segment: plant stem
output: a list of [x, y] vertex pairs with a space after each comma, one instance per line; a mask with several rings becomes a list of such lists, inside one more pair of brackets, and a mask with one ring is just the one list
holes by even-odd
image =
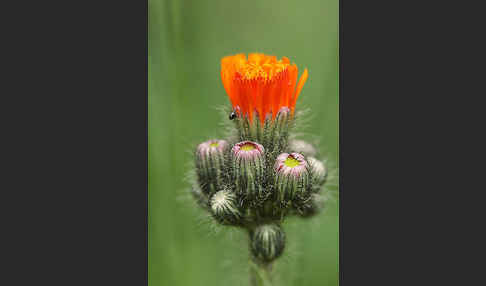
[[250, 282], [252, 286], [274, 286], [272, 280], [271, 272], [272, 268], [272, 264], [261, 264], [250, 260]]

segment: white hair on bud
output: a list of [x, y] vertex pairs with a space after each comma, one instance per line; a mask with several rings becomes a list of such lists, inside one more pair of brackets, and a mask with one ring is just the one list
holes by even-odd
[[296, 139], [292, 140], [291, 140], [289, 144], [289, 149], [290, 149], [295, 152], [301, 153], [307, 156], [315, 156], [316, 154], [316, 150], [311, 144], [306, 142], [307, 141]]
[[313, 157], [308, 157], [307, 160], [311, 167], [312, 167], [315, 174], [320, 177], [325, 177], [327, 174], [327, 170], [324, 164], [320, 161]]
[[241, 216], [240, 212], [236, 205], [236, 195], [228, 190], [220, 190], [213, 195], [210, 200], [211, 210], [213, 214], [218, 221], [223, 224], [232, 224], [237, 222]]

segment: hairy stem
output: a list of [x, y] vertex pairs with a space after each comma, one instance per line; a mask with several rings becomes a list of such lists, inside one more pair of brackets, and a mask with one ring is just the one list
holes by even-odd
[[272, 266], [272, 264], [261, 264], [250, 260], [250, 285], [255, 286], [274, 286], [271, 274]]

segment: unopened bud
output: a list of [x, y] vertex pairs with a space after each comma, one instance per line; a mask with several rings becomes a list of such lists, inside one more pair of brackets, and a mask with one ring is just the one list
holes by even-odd
[[269, 111], [261, 114], [255, 112], [252, 120], [247, 116], [248, 114], [240, 116], [232, 115], [237, 113], [236, 109], [230, 114], [230, 118], [236, 118], [235, 124], [239, 137], [241, 141], [255, 141], [265, 146], [267, 153], [271, 153], [278, 149], [278, 153], [282, 152], [287, 146], [288, 142], [288, 138], [292, 120], [292, 115], [291, 110], [285, 106], [276, 111], [277, 112]]
[[204, 209], [208, 210], [208, 197], [201, 191], [200, 187], [196, 184], [191, 188], [191, 193], [197, 204]]
[[323, 185], [326, 180], [327, 176], [327, 170], [324, 164], [320, 161], [313, 157], [308, 157], [307, 160], [310, 166], [313, 173], [313, 177], [314, 181], [319, 187]]
[[288, 107], [284, 106], [280, 108], [277, 114], [277, 117], [281, 117], [278, 119], [281, 119], [285, 117], [289, 117], [291, 113], [291, 111]]
[[212, 195], [210, 202], [211, 212], [213, 216], [219, 223], [227, 225], [234, 225], [238, 223], [242, 218], [241, 213], [238, 208], [235, 194], [228, 190], [221, 190]]
[[265, 224], [257, 227], [251, 234], [251, 251], [253, 255], [259, 262], [268, 263], [274, 260], [279, 257], [282, 253], [284, 249], [285, 245], [285, 234], [281, 227], [275, 224]]
[[324, 206], [324, 201], [323, 197], [317, 194], [311, 194], [306, 200], [302, 202], [298, 202], [296, 205], [296, 210], [298, 215], [302, 217], [307, 218], [314, 216], [319, 213]]
[[299, 140], [295, 139], [296, 140], [291, 140], [289, 143], [289, 149], [294, 152], [300, 153], [306, 156], [315, 156], [316, 154], [316, 149], [309, 143], [303, 140]]
[[289, 133], [291, 114], [291, 110], [287, 107], [283, 106], [278, 112], [276, 118], [275, 126], [276, 130], [276, 135], [275, 140], [280, 141], [277, 143], [281, 146], [278, 147], [281, 148], [285, 147], [284, 144], [287, 144], [288, 137]]
[[309, 180], [308, 165], [303, 155], [296, 153], [281, 153], [276, 159], [274, 169], [276, 173], [276, 180], [275, 185], [281, 201], [286, 201], [291, 200], [298, 194], [305, 194], [310, 184]]
[[224, 163], [224, 151], [228, 144], [223, 140], [209, 140], [198, 145], [196, 152], [195, 161], [199, 184], [204, 194], [210, 195], [222, 187], [222, 175]]
[[260, 183], [263, 178], [265, 164], [264, 163], [264, 147], [256, 142], [244, 141], [234, 145], [232, 149], [234, 177], [234, 180], [236, 184], [236, 188], [238, 192], [247, 196], [253, 197], [262, 192]]

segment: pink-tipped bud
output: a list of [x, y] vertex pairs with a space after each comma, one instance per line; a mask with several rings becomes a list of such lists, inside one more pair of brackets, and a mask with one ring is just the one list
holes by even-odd
[[200, 158], [204, 159], [215, 154], [222, 153], [228, 144], [225, 140], [218, 140], [212, 139], [214, 140], [209, 140], [198, 145], [197, 149], [197, 153]]
[[264, 160], [264, 147], [260, 144], [250, 141], [243, 141], [234, 145], [231, 151], [232, 155], [234, 180], [236, 184], [236, 191], [249, 197], [254, 197], [263, 192], [261, 182], [263, 178], [264, 169], [265, 165]]
[[200, 144], [199, 144], [196, 150], [195, 162], [198, 179], [199, 184], [203, 193], [209, 195], [222, 188], [223, 182], [222, 178], [224, 170], [224, 150], [227, 148], [228, 144], [225, 140], [209, 140]]
[[277, 114], [277, 116], [282, 116], [286, 115], [285, 116], [289, 115], [291, 110], [286, 106], [282, 106], [284, 107], [281, 107]]
[[276, 122], [279, 127], [277, 127], [283, 131], [288, 132], [289, 124], [289, 122], [291, 111], [288, 107], [284, 106], [282, 107], [281, 107], [277, 113], [276, 118]]
[[255, 142], [248, 141], [244, 141], [234, 145], [232, 149], [232, 152], [234, 156], [237, 160], [245, 160], [249, 161], [258, 159], [259, 158], [263, 157], [264, 151], [264, 147], [261, 145]]
[[308, 165], [303, 155], [296, 153], [287, 154], [289, 153], [281, 153], [276, 159], [275, 167], [275, 171], [280, 174], [287, 175], [292, 175], [295, 177], [299, 177], [306, 173]]
[[298, 153], [282, 153], [276, 158], [276, 162], [274, 166], [274, 169], [276, 173], [276, 188], [279, 193], [281, 201], [285, 201], [292, 200], [298, 193], [303, 194], [307, 192], [309, 184], [308, 164], [303, 155]]
[[316, 149], [310, 144], [305, 141], [294, 139], [296, 140], [291, 140], [289, 144], [289, 148], [291, 151], [303, 154], [306, 156], [315, 156], [316, 154]]

